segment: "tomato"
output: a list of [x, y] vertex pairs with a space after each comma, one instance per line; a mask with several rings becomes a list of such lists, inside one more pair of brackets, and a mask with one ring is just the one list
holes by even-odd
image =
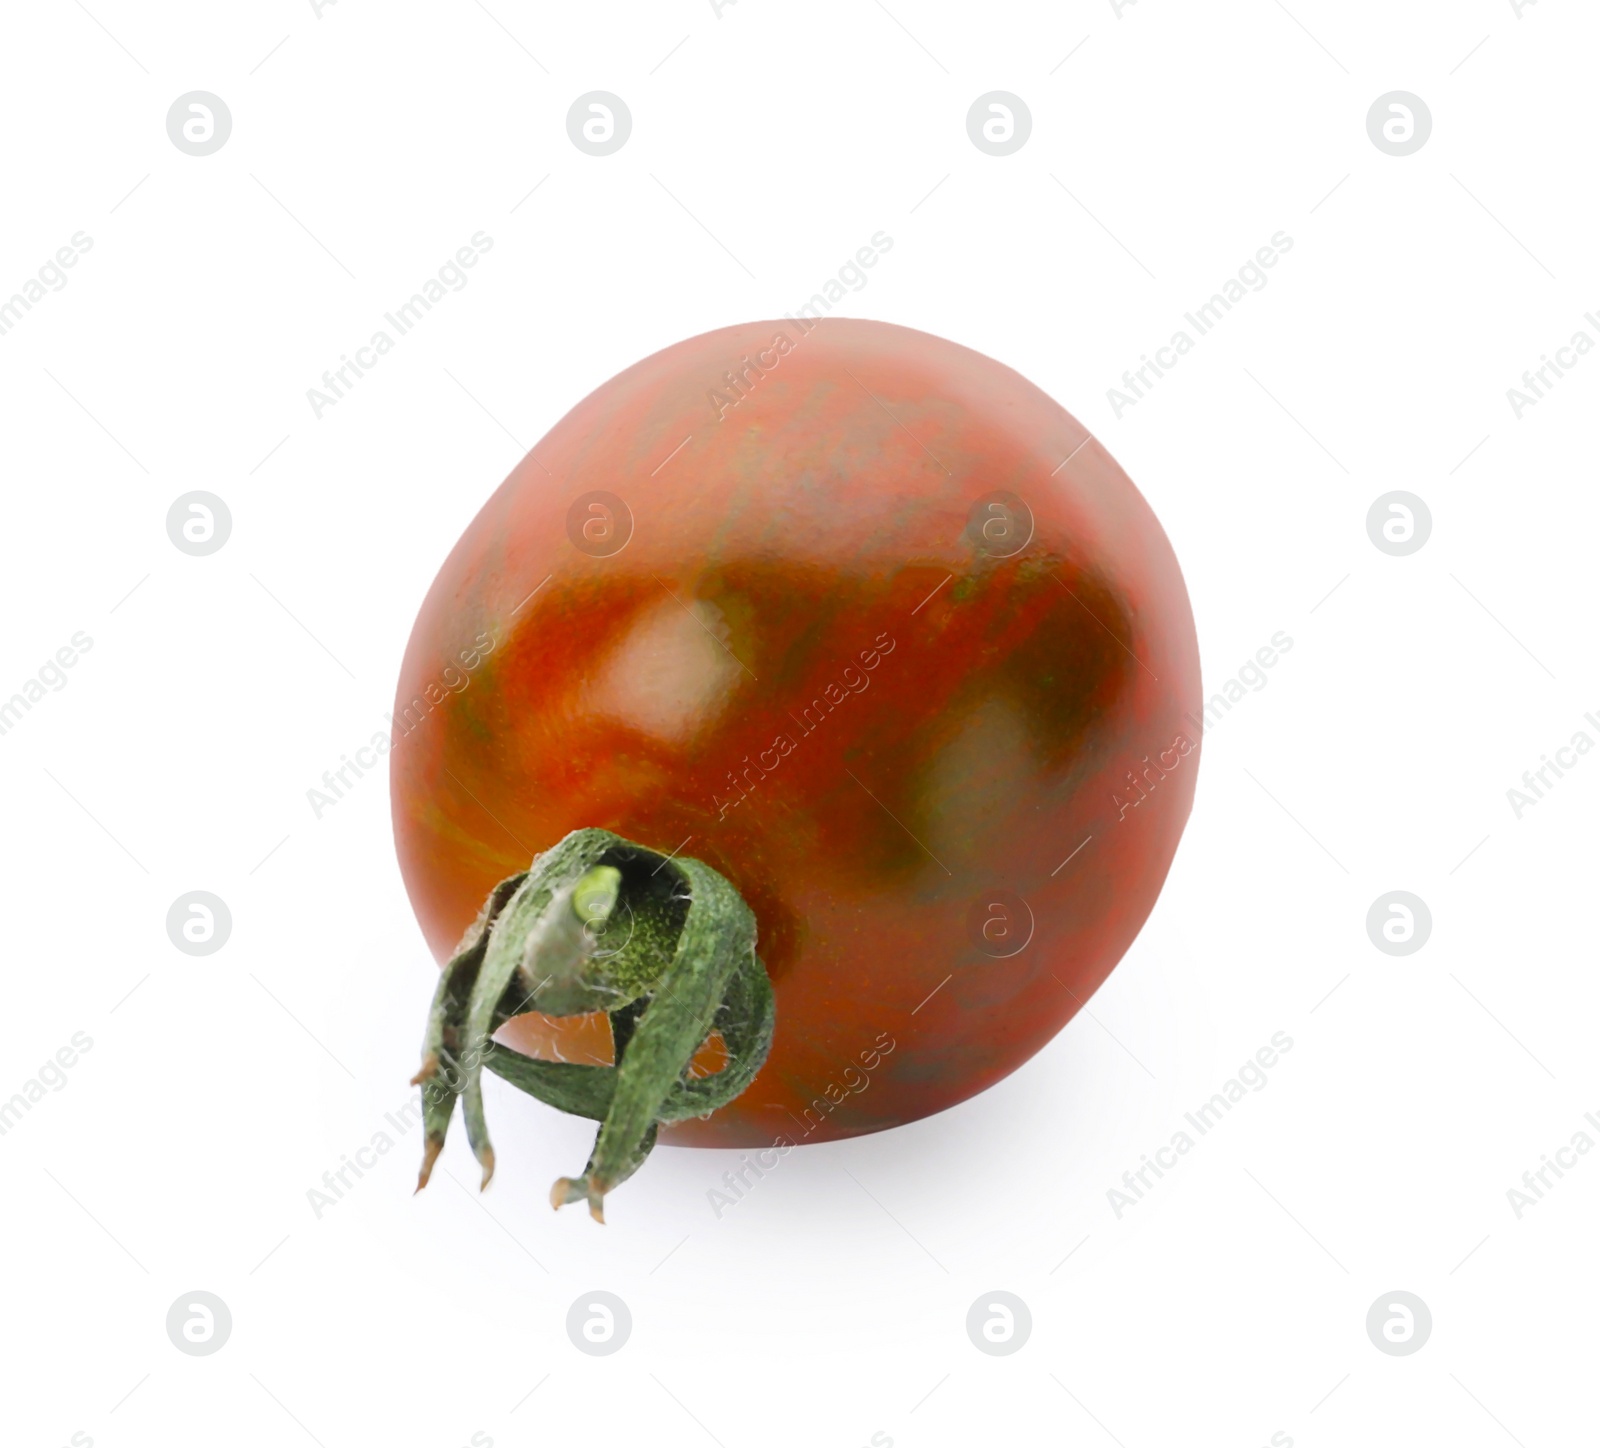
[[[830, 318], [737, 325], [686, 340], [628, 368], [575, 406], [510, 474], [449, 554], [417, 618], [398, 683], [391, 785], [397, 849], [409, 895], [432, 951], [446, 960], [492, 890], [576, 829], [597, 828], [718, 871], [748, 904], [777, 1007], [770, 1055], [744, 1094], [709, 1115], [663, 1127], [663, 1141], [744, 1148], [822, 1141], [877, 1131], [948, 1108], [1002, 1079], [1046, 1044], [1102, 983], [1141, 928], [1163, 884], [1191, 806], [1199, 758], [1199, 667], [1191, 609], [1173, 550], [1144, 498], [1082, 425], [1014, 370], [950, 341], [884, 323]], [[605, 1014], [517, 1016], [497, 1037], [536, 1057], [577, 1062], [612, 1059]]]

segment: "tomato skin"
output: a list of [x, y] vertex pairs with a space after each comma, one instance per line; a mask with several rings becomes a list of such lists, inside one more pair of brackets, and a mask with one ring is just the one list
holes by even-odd
[[[949, 341], [883, 323], [827, 318], [805, 331], [791, 321], [746, 324], [690, 338], [631, 367], [578, 403], [509, 475], [446, 559], [414, 625], [397, 692], [390, 784], [398, 852], [409, 895], [433, 953], [444, 961], [494, 885], [574, 829], [596, 825], [660, 850], [697, 856], [732, 880], [754, 910], [778, 1005], [774, 1050], [751, 1088], [709, 1119], [669, 1127], [663, 1141], [741, 1147], [828, 1140], [884, 1129], [952, 1106], [1007, 1075], [1051, 1039], [1111, 972], [1153, 907], [1190, 810], [1199, 762], [1199, 666], [1192, 614], [1175, 556], [1153, 513], [1121, 469], [1068, 413], [1011, 369]], [[605, 1019], [522, 1016], [500, 1036], [533, 1055], [609, 1060]], [[1000, 491], [1032, 511], [1027, 546], [1013, 500], [992, 543], [973, 508]]]

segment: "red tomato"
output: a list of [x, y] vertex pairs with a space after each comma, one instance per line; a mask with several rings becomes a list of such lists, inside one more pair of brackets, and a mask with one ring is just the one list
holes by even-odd
[[[403, 877], [431, 948], [444, 961], [496, 884], [578, 827], [597, 826], [658, 850], [699, 858], [730, 879], [753, 909], [778, 1008], [772, 1054], [746, 1093], [707, 1119], [665, 1128], [663, 1140], [724, 1147], [827, 1140], [885, 1129], [952, 1106], [1014, 1071], [1067, 1023], [1126, 951], [1158, 896], [1189, 812], [1198, 769], [1199, 668], [1191, 608], [1171, 546], [1143, 497], [1082, 425], [1016, 372], [963, 346], [883, 322], [830, 319], [739, 325], [692, 338], [633, 365], [580, 402], [513, 471], [450, 552], [410, 636], [397, 695], [391, 798]], [[521, 1016], [500, 1037], [531, 1055], [610, 1061], [606, 1018]]]

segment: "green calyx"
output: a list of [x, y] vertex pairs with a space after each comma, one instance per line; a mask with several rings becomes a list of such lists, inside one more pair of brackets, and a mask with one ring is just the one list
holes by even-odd
[[[427, 1183], [458, 1099], [485, 1187], [494, 1173], [494, 1155], [484, 1117], [481, 1074], [484, 1067], [551, 1106], [600, 1122], [596, 1143], [581, 1177], [558, 1179], [551, 1192], [553, 1207], [584, 1199], [595, 1219], [603, 1222], [603, 1196], [638, 1170], [654, 1144], [659, 1124], [707, 1115], [735, 1098], [751, 1083], [771, 1048], [775, 1005], [766, 971], [755, 952], [756, 924], [748, 907], [726, 878], [695, 859], [666, 856], [600, 829], [577, 830], [494, 889], [441, 976], [428, 1019], [422, 1065], [413, 1082], [422, 1086], [425, 1138], [418, 1190]], [[513, 1016], [532, 1011], [555, 1017], [606, 1011], [614, 1042], [615, 1064], [594, 1066], [532, 1058], [492, 1041], [492, 1033]], [[702, 1078], [689, 1075], [691, 1058], [715, 1030], [728, 1054], [722, 1070]]]

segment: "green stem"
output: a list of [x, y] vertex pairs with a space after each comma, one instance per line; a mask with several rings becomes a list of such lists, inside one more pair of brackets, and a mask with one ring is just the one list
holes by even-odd
[[[423, 1087], [425, 1142], [419, 1191], [440, 1152], [457, 1097], [487, 1186], [495, 1161], [484, 1115], [481, 1076], [483, 1067], [556, 1108], [600, 1122], [595, 1145], [582, 1176], [558, 1179], [550, 1194], [554, 1207], [582, 1199], [601, 1221], [604, 1195], [636, 1172], [653, 1146], [659, 1124], [709, 1114], [739, 1095], [755, 1077], [770, 1048], [775, 1016], [770, 982], [755, 952], [756, 920], [727, 879], [697, 860], [668, 857], [602, 830], [579, 830], [534, 861], [530, 870], [498, 885], [442, 975], [430, 1013], [418, 1083]], [[616, 1063], [603, 1067], [537, 1060], [491, 1041], [492, 1033], [510, 1017], [529, 1010], [559, 1017], [604, 1009], [611, 1023]], [[698, 1079], [688, 1074], [691, 1059], [715, 1029], [729, 1057], [721, 1071]]]

